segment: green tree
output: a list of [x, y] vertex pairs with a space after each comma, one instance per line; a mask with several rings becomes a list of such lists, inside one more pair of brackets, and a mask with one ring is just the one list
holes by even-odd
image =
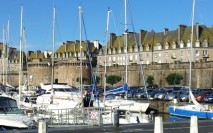
[[148, 75], [147, 78], [146, 82], [149, 86], [153, 86], [154, 78], [152, 75]]
[[[85, 77], [82, 77], [82, 81], [85, 82], [89, 81], [89, 79]], [[78, 76], [76, 80], [78, 82], [80, 82], [80, 78]]]
[[167, 84], [168, 83], [170, 85], [177, 85], [181, 83], [181, 80], [183, 80], [183, 76], [178, 73], [172, 73], [170, 74], [166, 77]]
[[111, 76], [107, 76], [106, 82], [111, 85], [113, 86], [115, 84], [121, 81], [122, 78], [120, 76], [114, 75], [109, 75]]

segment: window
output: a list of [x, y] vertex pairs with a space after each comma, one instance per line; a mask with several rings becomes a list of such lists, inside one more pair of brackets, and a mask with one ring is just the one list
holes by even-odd
[[169, 49], [169, 46], [167, 42], [165, 45], [165, 49]]
[[206, 39], [205, 39], [203, 43], [202, 42], [202, 47], [208, 47], [208, 43]]
[[111, 57], [109, 57], [109, 63], [111, 61]]
[[146, 51], [149, 51], [149, 45], [146, 46]]
[[125, 56], [123, 56], [123, 60], [125, 60]]
[[117, 53], [116, 52], [115, 48], [113, 48], [113, 54]]
[[208, 51], [207, 50], [203, 50], [203, 56], [208, 56]]
[[125, 54], [127, 50], [125, 46], [124, 51]]
[[133, 50], [132, 47], [130, 47], [130, 51], [132, 54]]
[[176, 59], [176, 53], [174, 51], [172, 54], [172, 59]]
[[195, 43], [195, 47], [200, 47], [200, 43], [198, 39]]
[[141, 45], [140, 47], [140, 51], [143, 51], [143, 47]]
[[182, 40], [181, 40], [180, 44], [180, 48], [184, 48], [184, 44]]
[[113, 57], [113, 62], [117, 61], [116, 60], [116, 57]]
[[196, 50], [195, 52], [196, 56], [199, 56], [199, 50]]
[[176, 49], [176, 44], [177, 43], [173, 42], [172, 47], [172, 49]]
[[156, 52], [155, 54], [155, 58], [159, 57], [158, 56]]
[[131, 54], [129, 60], [132, 61], [133, 60], [133, 56]]
[[191, 45], [191, 43], [189, 39], [188, 38], [187, 45], [188, 49]]
[[168, 52], [167, 53], [166, 51], [165, 56], [168, 57]]
[[118, 52], [121, 53], [121, 49], [120, 46]]
[[134, 52], [138, 52], [138, 48], [135, 44], [134, 51]]
[[[138, 56], [136, 55], [135, 55], [135, 59], [136, 61]], [[142, 55], [141, 54], [141, 56], [142, 56]]]

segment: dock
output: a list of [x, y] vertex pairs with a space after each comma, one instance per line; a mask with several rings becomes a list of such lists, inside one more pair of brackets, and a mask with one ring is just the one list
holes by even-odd
[[[49, 133], [71, 133], [69, 132], [78, 133], [86, 133], [84, 132], [91, 133], [115, 133], [154, 133], [155, 123], [153, 122], [154, 123], [139, 124], [135, 124], [121, 125], [118, 127], [113, 126], [113, 125], [93, 126], [92, 127], [88, 126], [85, 125], [85, 126], [78, 125], [68, 126], [63, 127], [63, 126], [51, 128], [48, 128], [47, 131]], [[186, 122], [164, 122], [163, 125], [163, 133], [189, 133], [190, 131], [190, 121]], [[213, 120], [199, 120], [198, 123], [198, 129], [199, 133], [213, 133]], [[21, 133], [19, 132], [26, 133], [38, 133], [38, 129], [30, 129], [26, 130], [12, 130], [13, 133]], [[161, 131], [157, 132], [160, 133], [160, 132]]]

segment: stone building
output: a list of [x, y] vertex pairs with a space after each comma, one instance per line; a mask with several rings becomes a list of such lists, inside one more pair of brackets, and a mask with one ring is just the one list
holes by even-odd
[[[51, 83], [52, 67], [52, 61], [51, 57], [52, 55], [52, 51], [46, 51], [42, 52], [38, 50], [36, 51], [28, 51], [26, 55], [22, 51], [23, 57], [23, 63], [21, 71], [20, 69], [20, 65], [19, 61], [20, 57], [20, 52], [13, 48], [9, 48], [8, 57], [3, 58], [3, 51], [8, 48], [5, 48], [2, 46], [7, 46], [0, 43], [0, 56], [1, 54], [0, 68], [3, 68], [3, 63], [5, 68], [0, 70], [0, 83], [6, 84], [6, 82], [10, 83], [16, 87], [19, 83], [19, 72], [22, 71], [22, 76], [21, 85], [27, 80], [29, 81], [29, 85], [39, 85], [41, 82], [46, 83]], [[62, 44], [57, 50], [54, 54], [54, 82], [66, 83], [77, 86], [79, 85], [80, 69], [80, 41], [76, 40], [77, 41], [67, 41]], [[91, 77], [89, 60], [88, 55], [88, 50], [91, 57], [92, 62], [95, 62], [91, 65], [96, 66], [97, 55], [101, 46], [98, 41], [91, 42], [89, 41], [82, 41], [82, 71], [84, 84], [89, 84]], [[10, 78], [12, 82], [8, 82]], [[87, 49], [86, 44], [89, 44]]]
[[[54, 82], [65, 83], [76, 86], [79, 86], [80, 70], [80, 41], [76, 40], [77, 41], [69, 41], [63, 42], [63, 43], [57, 50], [54, 54]], [[39, 51], [35, 52], [32, 52], [29, 57], [29, 61], [30, 59], [32, 61], [28, 63], [28, 75], [30, 75], [31, 76], [30, 85], [38, 85], [42, 82], [47, 83], [47, 82], [51, 82], [52, 69], [52, 65], [51, 61], [52, 51], [44, 51], [43, 53]], [[91, 42], [89, 41], [83, 41], [82, 44], [82, 71], [83, 83], [86, 84], [90, 84], [91, 80], [91, 74], [90, 70], [91, 70], [89, 62], [88, 53], [88, 51], [91, 57], [91, 61], [94, 62], [93, 66], [96, 66], [97, 55], [101, 46], [98, 41]], [[87, 45], [88, 43], [88, 48], [86, 47]]]
[[[176, 30], [169, 31], [166, 27], [163, 32], [156, 32], [152, 31], [148, 32], [149, 31], [140, 30], [139, 33], [128, 32], [128, 37], [127, 55], [128, 65], [136, 64], [140, 64], [140, 56], [142, 60], [142, 64], [164, 63], [185, 62], [189, 62], [190, 48], [191, 42], [190, 44], [191, 26], [180, 25]], [[197, 24], [193, 26], [195, 32], [194, 32], [192, 56], [192, 62], [204, 62], [213, 60], [213, 27], [207, 27], [204, 25]], [[125, 65], [126, 51], [124, 44], [124, 35], [120, 36], [116, 36], [113, 32], [110, 35], [110, 40], [107, 47], [107, 61], [106, 66], [113, 66], [118, 65], [120, 66]], [[105, 56], [104, 55], [104, 50], [98, 55], [98, 62], [101, 67], [105, 65], [104, 61]]]
[[[190, 44], [191, 29], [192, 27], [183, 25], [179, 25], [177, 29], [170, 31], [166, 28], [161, 32], [150, 31], [140, 30], [139, 33], [128, 32], [127, 36], [128, 40], [127, 44], [127, 55], [128, 77], [128, 82], [130, 86], [144, 85], [142, 81], [142, 76], [140, 70], [140, 64], [143, 64], [145, 73], [145, 76], [150, 75], [154, 75], [155, 83], [161, 86], [166, 86], [168, 85], [165, 80], [165, 78], [169, 73], [174, 72], [179, 72], [184, 77], [184, 81], [180, 85], [188, 85], [189, 62], [190, 56], [190, 50], [191, 42]], [[206, 27], [205, 25], [201, 25], [197, 24], [193, 26], [194, 30], [192, 48], [192, 58], [193, 66], [192, 71], [193, 79], [192, 83], [193, 87], [213, 88], [213, 70], [212, 66], [213, 60], [213, 27]], [[107, 49], [106, 63], [107, 69], [107, 75], [116, 74], [122, 77], [123, 80], [116, 85], [118, 86], [124, 84], [125, 75], [126, 53], [126, 49], [124, 43], [124, 34], [120, 36], [115, 36], [117, 35], [111, 32], [109, 43], [101, 51], [98, 56], [98, 60], [97, 64], [100, 66], [99, 71], [99, 76], [101, 80], [100, 85], [103, 85], [104, 71], [103, 67], [105, 66], [105, 50]]]

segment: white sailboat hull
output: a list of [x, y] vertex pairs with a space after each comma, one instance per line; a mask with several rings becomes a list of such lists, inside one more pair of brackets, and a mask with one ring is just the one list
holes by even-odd
[[[130, 100], [120, 99], [116, 100], [118, 99], [114, 99], [112, 100], [106, 100], [105, 103], [105, 107], [119, 108], [119, 110], [123, 110], [133, 112], [146, 112], [146, 111], [148, 108], [150, 104], [151, 103], [146, 102], [148, 103], [142, 102], [138, 102]], [[104, 103], [99, 103], [100, 107], [104, 107]], [[96, 104], [95, 106], [97, 106]]]

